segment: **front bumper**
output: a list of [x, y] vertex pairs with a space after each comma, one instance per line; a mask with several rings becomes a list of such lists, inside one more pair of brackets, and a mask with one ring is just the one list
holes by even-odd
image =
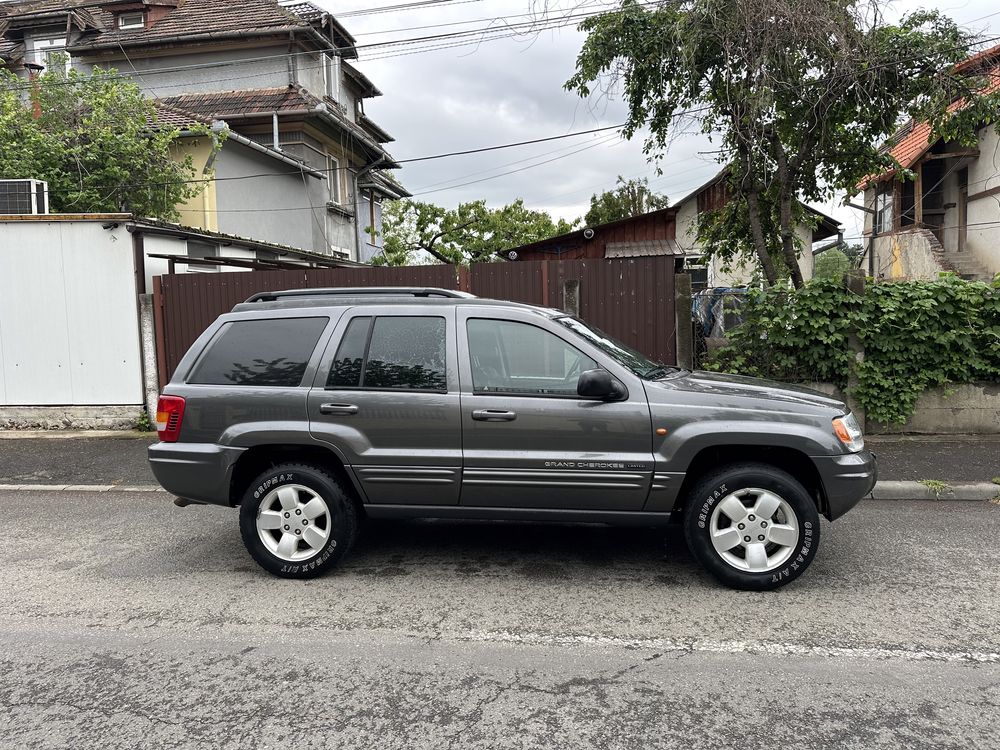
[[221, 446], [205, 443], [168, 443], [158, 442], [148, 447], [148, 457], [151, 469], [157, 481], [168, 491], [181, 498], [226, 506], [230, 506], [230, 484], [233, 465], [245, 449]]
[[878, 474], [877, 460], [874, 454], [866, 449], [859, 452], [837, 456], [825, 456], [812, 458], [821, 478], [826, 504], [825, 516], [831, 521], [839, 517], [855, 506], [859, 501], [871, 492], [877, 480]]

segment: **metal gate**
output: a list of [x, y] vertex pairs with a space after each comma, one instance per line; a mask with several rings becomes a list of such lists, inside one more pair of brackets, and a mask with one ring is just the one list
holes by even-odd
[[675, 362], [674, 270], [673, 257], [645, 257], [641, 258], [487, 263], [474, 265], [467, 269], [444, 265], [349, 269], [313, 269], [206, 274], [175, 274], [155, 277], [154, 289], [159, 377], [161, 388], [195, 339], [220, 315], [257, 292], [285, 289], [323, 287], [417, 286], [462, 290], [482, 297], [529, 303], [572, 311], [591, 324], [666, 365]]

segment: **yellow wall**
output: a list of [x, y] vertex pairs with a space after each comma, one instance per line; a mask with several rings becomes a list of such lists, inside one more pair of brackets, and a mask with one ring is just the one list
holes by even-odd
[[[177, 206], [180, 216], [180, 223], [186, 226], [214, 231], [218, 231], [218, 222], [216, 194], [216, 184], [214, 180], [205, 180], [203, 189], [190, 200]], [[194, 166], [196, 178], [204, 174], [212, 154], [212, 139], [208, 136], [180, 138], [174, 143], [173, 152], [178, 162], [190, 155]]]

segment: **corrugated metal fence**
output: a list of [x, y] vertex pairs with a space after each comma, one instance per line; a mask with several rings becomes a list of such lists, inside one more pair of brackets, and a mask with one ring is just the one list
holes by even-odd
[[201, 274], [176, 274], [157, 277], [154, 282], [159, 377], [162, 388], [190, 345], [216, 317], [258, 292], [312, 287], [383, 286], [435, 287], [468, 291], [480, 297], [501, 299], [566, 309], [565, 290], [568, 282], [579, 282], [579, 317], [664, 364], [675, 363], [675, 335], [673, 257], [650, 257], [633, 259], [518, 262], [475, 264], [467, 270], [443, 265], [392, 268], [324, 269]]

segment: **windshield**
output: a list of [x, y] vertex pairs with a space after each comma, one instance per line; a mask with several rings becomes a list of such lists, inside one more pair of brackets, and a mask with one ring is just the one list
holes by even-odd
[[575, 332], [610, 356], [616, 361], [641, 378], [650, 380], [662, 377], [668, 372], [678, 370], [674, 367], [668, 367], [649, 359], [644, 355], [595, 328], [573, 317], [566, 316], [555, 318], [557, 322]]

